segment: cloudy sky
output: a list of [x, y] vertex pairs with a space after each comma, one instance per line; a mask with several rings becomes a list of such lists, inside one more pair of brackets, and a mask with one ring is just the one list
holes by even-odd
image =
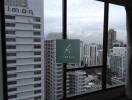
[[[103, 38], [103, 19], [104, 5], [102, 2], [98, 2], [94, 0], [68, 0], [68, 23], [67, 21], [68, 29], [68, 37], [71, 38], [75, 38], [80, 39], [87, 42], [98, 42], [102, 43]], [[44, 0], [44, 25], [45, 23], [44, 31], [45, 36], [50, 33], [61, 33], [62, 31], [62, 0]], [[120, 6], [110, 5], [109, 22], [109, 28], [114, 28], [117, 32], [117, 39], [120, 40], [126, 41], [126, 23], [125, 18], [126, 20], [125, 10], [124, 8]]]

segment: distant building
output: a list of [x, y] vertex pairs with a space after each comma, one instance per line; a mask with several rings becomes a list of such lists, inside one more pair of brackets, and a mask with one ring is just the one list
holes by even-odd
[[50, 33], [46, 36], [46, 40], [51, 40], [62, 39], [62, 33]]
[[108, 49], [112, 49], [112, 46], [113, 44], [116, 40], [116, 31], [114, 29], [110, 29], [108, 33]]
[[102, 65], [103, 63], [103, 50], [98, 50], [97, 53], [97, 65]]
[[98, 64], [97, 63], [97, 45], [93, 44], [85, 44], [84, 47], [84, 58], [83, 58], [86, 65], [90, 66]]
[[126, 47], [115, 47], [111, 50], [113, 50], [113, 52], [110, 56], [110, 64], [111, 72], [114, 77], [120, 77], [121, 79], [125, 79], [127, 64], [127, 51]]
[[86, 86], [85, 88], [86, 84], [86, 72], [84, 71], [77, 71], [73, 72], [69, 72], [68, 75], [68, 93], [69, 97], [71, 95], [77, 95], [82, 94], [86, 92]]
[[[56, 63], [56, 38], [53, 40], [45, 40], [44, 43], [44, 53], [45, 61], [44, 59], [45, 65], [45, 71], [46, 75], [45, 73], [46, 81], [45, 89], [46, 91], [46, 100], [58, 100], [62, 99], [63, 95], [63, 67], [61, 63]], [[78, 64], [69, 64], [68, 63], [67, 68], [80, 68], [81, 66], [81, 61], [82, 55], [81, 55], [82, 50], [81, 49], [80, 51], [80, 63]], [[80, 42], [80, 50], [82, 45], [82, 42]]]
[[118, 41], [117, 39], [114, 43], [113, 41], [112, 47], [123, 47], [124, 46], [123, 41]]

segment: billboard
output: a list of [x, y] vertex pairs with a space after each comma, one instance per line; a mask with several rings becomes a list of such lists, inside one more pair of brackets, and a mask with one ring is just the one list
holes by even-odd
[[80, 63], [80, 40], [74, 39], [70, 39], [66, 40], [56, 40], [56, 63]]

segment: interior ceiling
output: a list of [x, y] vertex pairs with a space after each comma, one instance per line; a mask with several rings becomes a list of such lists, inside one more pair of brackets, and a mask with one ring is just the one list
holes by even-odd
[[132, 6], [132, 0], [96, 0], [99, 1], [108, 2], [114, 4], [125, 6]]

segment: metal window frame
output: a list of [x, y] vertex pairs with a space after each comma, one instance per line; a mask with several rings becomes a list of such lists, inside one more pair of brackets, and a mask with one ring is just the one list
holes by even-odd
[[[107, 46], [108, 38], [107, 40], [108, 36], [108, 19], [109, 7], [109, 3], [105, 2], [104, 5], [104, 19], [103, 36], [103, 65], [101, 66], [94, 66], [81, 68], [73, 69], [66, 69], [67, 65], [65, 62], [63, 65], [63, 100], [84, 96], [89, 94], [98, 92], [103, 91], [107, 91], [108, 89], [106, 87], [106, 82], [107, 76], [106, 78], [107, 72]], [[68, 71], [83, 70], [89, 69], [92, 68], [102, 68], [102, 90], [97, 91], [93, 92], [80, 95], [68, 98], [67, 99], [66, 92], [66, 74]], [[4, 0], [0, 0], [0, 5], [1, 11], [0, 9], [1, 24], [0, 22], [1, 26], [1, 31], [2, 35], [1, 33], [2, 40], [1, 38], [2, 48], [2, 62], [3, 74], [2, 72], [3, 76], [3, 79], [5, 79], [3, 82], [3, 94], [4, 100], [8, 100], [7, 82], [7, 70], [6, 53], [6, 44], [5, 40], [6, 42], [5, 29], [5, 13], [4, 4]], [[67, 39], [67, 0], [63, 0], [62, 5], [63, 10], [62, 11], [62, 16], [63, 20], [62, 22], [63, 28], [62, 33], [63, 31], [62, 35], [63, 33], [63, 39]], [[121, 86], [114, 87], [111, 89], [120, 87], [125, 86], [123, 85]], [[108, 88], [110, 89], [112, 88]]]
[[5, 28], [5, 13], [4, 4], [4, 0], [0, 0], [0, 8], [1, 10], [0, 11], [1, 23], [0, 22], [1, 26], [1, 35], [0, 33], [1, 37], [1, 43], [2, 47], [1, 45], [2, 49], [1, 47], [2, 51], [2, 67], [3, 81], [3, 100], [8, 100], [8, 96], [7, 85], [7, 69], [6, 54], [6, 44], [5, 40], [6, 42]]
[[[124, 87], [124, 85], [114, 86], [116, 87], [107, 88], [106, 84], [107, 82], [107, 54], [108, 50], [107, 52], [108, 40], [108, 28], [109, 12], [109, 4], [108, 2], [104, 2], [104, 15], [103, 30], [103, 56], [102, 61], [103, 59], [103, 65], [99, 66], [85, 66], [82, 68], [67, 69], [67, 65], [65, 62], [63, 65], [63, 96], [62, 100], [71, 100], [76, 98], [85, 96], [91, 94], [99, 92], [107, 91], [111, 89], [117, 88]], [[84, 70], [90, 69], [94, 69], [95, 68], [102, 68], [102, 89], [97, 91], [92, 92], [78, 95], [77, 96], [67, 97], [67, 90], [66, 90], [67, 88], [66, 83], [67, 85], [66, 80], [67, 80], [66, 78], [67, 72], [71, 71]], [[62, 29], [63, 39], [67, 39], [67, 0], [62, 0], [62, 20], [63, 18], [62, 23], [63, 27]]]

